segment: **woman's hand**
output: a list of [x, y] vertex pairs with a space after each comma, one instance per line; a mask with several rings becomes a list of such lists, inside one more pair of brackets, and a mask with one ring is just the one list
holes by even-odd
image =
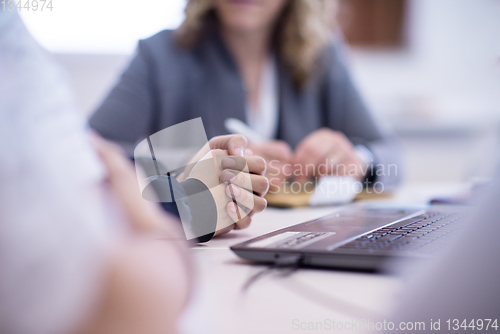
[[[293, 158], [293, 165], [295, 170], [300, 169], [299, 173], [294, 171], [294, 175], [297, 180], [304, 180], [312, 176], [333, 175], [345, 176], [346, 175], [352, 176], [359, 180], [363, 179], [366, 165], [356, 153], [354, 147], [344, 134], [327, 128], [323, 128], [315, 131], [308, 135], [298, 146]], [[315, 167], [311, 168], [311, 164]]]
[[293, 152], [289, 145], [283, 141], [274, 140], [261, 143], [250, 143], [248, 146], [255, 155], [260, 156], [265, 159], [267, 166], [266, 176], [269, 180], [271, 189], [280, 189], [286, 179], [292, 176], [292, 166]]
[[245, 153], [247, 149], [248, 144], [247, 140], [244, 136], [240, 135], [225, 135], [223, 136], [218, 136], [214, 137], [209, 141], [209, 145], [211, 150], [219, 149], [227, 151], [229, 155], [241, 156], [245, 156]]

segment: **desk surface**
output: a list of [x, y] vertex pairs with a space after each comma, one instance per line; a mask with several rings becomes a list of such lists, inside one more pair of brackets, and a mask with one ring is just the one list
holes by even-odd
[[[246, 291], [242, 289], [248, 279], [266, 267], [246, 263], [229, 250], [230, 246], [272, 231], [329, 214], [342, 208], [334, 207], [283, 209], [269, 208], [259, 215], [255, 216], [251, 227], [245, 230], [235, 231], [192, 249], [192, 253], [196, 267], [196, 285], [191, 303], [181, 323], [181, 327], [185, 333], [237, 333], [241, 334], [252, 333], [282, 333], [305, 332], [297, 330], [301, 325], [303, 330], [312, 325], [316, 330], [304, 330], [308, 333], [325, 333], [331, 321], [352, 323], [364, 319], [374, 322], [389, 316], [394, 301], [403, 284], [397, 276], [316, 269], [300, 269], [288, 275], [272, 271], [260, 277]], [[461, 185], [439, 184], [428, 185], [423, 184], [402, 187], [392, 198], [376, 201], [391, 204], [402, 204], [423, 205], [433, 196], [451, 194], [464, 189]]]

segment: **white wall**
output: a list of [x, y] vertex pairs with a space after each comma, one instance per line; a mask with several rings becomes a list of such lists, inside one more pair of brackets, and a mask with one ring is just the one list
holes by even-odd
[[30, 31], [45, 48], [57, 53], [112, 54], [128, 54], [132, 53], [138, 40], [149, 36], [163, 29], [170, 29], [175, 28], [183, 21], [185, 0], [71, 0], [65, 1], [53, 0], [53, 10], [35, 11], [19, 10]]
[[128, 64], [131, 55], [125, 54], [86, 54], [64, 53], [55, 53], [54, 56], [56, 60], [66, 71], [75, 94], [79, 108], [85, 114], [89, 114], [96, 109], [99, 104], [105, 97], [109, 91], [114, 85], [120, 74]]
[[352, 50], [352, 68], [358, 83], [373, 109], [382, 117], [390, 118], [393, 124], [406, 130], [422, 125], [426, 127], [433, 126], [459, 128], [500, 120], [500, 0], [410, 0], [409, 13], [410, 20], [408, 28], [409, 44], [406, 49], [397, 51], [370, 50], [356, 49]]
[[451, 182], [466, 180], [471, 178], [491, 176], [499, 160], [500, 86], [500, 0], [410, 0], [408, 34], [409, 45], [403, 50], [351, 49], [351, 65], [357, 82], [370, 106], [382, 120], [390, 124], [399, 134], [404, 153], [406, 181], [416, 183], [424, 181]]
[[80, 108], [86, 114], [94, 110], [116, 80], [117, 77], [127, 63], [136, 46], [139, 39], [146, 38], [163, 29], [175, 29], [183, 21], [185, 0], [79, 0], [59, 1], [53, 0], [53, 10], [35, 11], [20, 10], [20, 14], [31, 33], [43, 47], [54, 53], [55, 57], [67, 71], [74, 87]]

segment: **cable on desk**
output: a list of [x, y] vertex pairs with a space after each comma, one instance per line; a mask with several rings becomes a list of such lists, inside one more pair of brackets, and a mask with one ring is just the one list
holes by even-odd
[[[381, 314], [344, 300], [330, 296], [328, 296], [314, 288], [298, 281], [294, 280], [290, 285], [290, 281], [288, 281], [288, 288], [297, 294], [305, 298], [314, 303], [341, 313], [356, 317], [360, 319], [370, 318], [371, 319], [380, 319], [384, 317]], [[289, 255], [275, 260], [274, 264], [267, 267], [259, 271], [247, 279], [241, 290], [242, 293], [247, 292], [252, 285], [261, 278], [269, 274], [276, 274], [280, 277], [287, 277], [296, 272], [299, 267], [301, 259], [301, 255]]]
[[300, 263], [301, 257], [300, 255], [289, 255], [291, 256], [280, 257], [274, 261], [273, 265], [267, 267], [259, 271], [253, 275], [249, 278], [247, 280], [242, 287], [241, 292], [243, 293], [247, 292], [251, 285], [252, 285], [259, 279], [264, 276], [268, 274], [279, 274], [280, 277], [286, 277], [290, 275], [295, 272], [298, 268]]

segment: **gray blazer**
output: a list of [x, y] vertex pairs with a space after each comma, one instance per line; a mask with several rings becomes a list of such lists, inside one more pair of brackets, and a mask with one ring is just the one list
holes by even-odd
[[[208, 34], [192, 49], [186, 50], [177, 44], [171, 31], [166, 30], [139, 42], [135, 56], [117, 84], [90, 119], [90, 126], [104, 137], [128, 146], [132, 146], [147, 136], [172, 125], [201, 116], [208, 137], [227, 134], [224, 124], [226, 118], [231, 117], [246, 121], [245, 110], [246, 100], [243, 82], [234, 60], [219, 34], [215, 31]], [[294, 148], [306, 135], [324, 126], [344, 133], [355, 145], [362, 144], [372, 152], [380, 174], [392, 165], [391, 175], [378, 175], [377, 180], [384, 183], [386, 188], [395, 185], [400, 177], [394, 173], [396, 167], [399, 175], [399, 151], [393, 139], [382, 132], [368, 111], [354, 85], [338, 47], [333, 44], [323, 53], [321, 69], [303, 90], [295, 87], [285, 66], [278, 59], [279, 103], [279, 121], [277, 138], [289, 143]]]

